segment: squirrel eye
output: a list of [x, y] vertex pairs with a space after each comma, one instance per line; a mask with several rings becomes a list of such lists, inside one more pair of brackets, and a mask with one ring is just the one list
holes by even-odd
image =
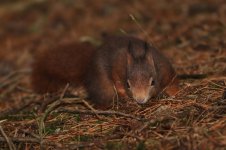
[[126, 85], [129, 90], [130, 86], [130, 81], [128, 79], [126, 84], [128, 85]]
[[155, 80], [154, 82], [153, 78], [150, 78], [149, 82], [150, 86], [154, 86], [155, 84]]
[[152, 79], [151, 86], [155, 85], [155, 81], [153, 80]]

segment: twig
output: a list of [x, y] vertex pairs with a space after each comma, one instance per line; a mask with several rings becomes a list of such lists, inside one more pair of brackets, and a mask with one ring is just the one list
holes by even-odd
[[194, 106], [195, 107], [203, 110], [207, 110], [211, 109], [211, 106], [205, 104], [199, 103], [194, 100], [189, 100], [191, 101], [187, 100], [187, 102], [182, 105], [176, 106], [177, 109], [184, 109], [186, 107]]
[[94, 112], [98, 119], [102, 119], [101, 118], [96, 112], [97, 110], [92, 107], [87, 101], [83, 100], [81, 101], [90, 109]]
[[47, 97], [50, 95], [48, 93], [46, 94], [41, 98], [44, 100], [39, 100], [43, 103], [40, 103], [40, 107], [38, 111], [39, 114], [44, 112], [49, 104], [50, 104], [57, 100], [57, 98], [55, 97], [50, 97], [52, 98]]
[[206, 132], [204, 135], [204, 137], [205, 137], [211, 142], [215, 145], [219, 147], [224, 147], [225, 149], [226, 145], [225, 143], [218, 140], [218, 142], [215, 138], [214, 140], [214, 137], [209, 136]]
[[[116, 88], [115, 85], [113, 86], [116, 97], [116, 108], [118, 111], [118, 106], [119, 102], [118, 102], [119, 100], [119, 96]], [[112, 108], [114, 108], [115, 102], [115, 98], [113, 98], [113, 103]]]
[[43, 116], [43, 120], [44, 122], [49, 114], [50, 113], [55, 109], [61, 105], [64, 104], [70, 104], [75, 103], [73, 104], [84, 103], [82, 102], [84, 101], [79, 98], [63, 98], [65, 99], [55, 101], [53, 104], [51, 104], [49, 108], [47, 108]]
[[84, 148], [87, 147], [85, 148], [95, 146], [95, 144], [94, 143], [80, 144], [76, 144], [78, 143], [75, 144], [71, 144], [67, 146], [69, 149], [77, 149]]
[[66, 91], [68, 88], [69, 84], [67, 84], [64, 89], [61, 95], [60, 94], [60, 99], [56, 100], [55, 102], [51, 104], [49, 108], [47, 109], [46, 110], [42, 116], [41, 119], [42, 117], [43, 122], [44, 122], [49, 114], [49, 113], [62, 104], [62, 101]]
[[0, 126], [0, 131], [2, 135], [6, 141], [8, 145], [10, 150], [16, 150], [15, 146], [12, 142], [11, 140], [6, 134], [3, 129], [1, 125]]
[[33, 137], [34, 138], [38, 139], [39, 141], [40, 137], [39, 136], [35, 134], [30, 131], [29, 131], [22, 129], [21, 129], [23, 132]]
[[132, 132], [127, 132], [129, 133], [125, 133], [123, 138], [121, 139], [124, 140], [127, 138], [125, 137], [131, 137], [136, 139], [140, 142], [143, 142], [144, 140], [144, 138], [140, 137], [136, 134], [135, 134]]
[[0, 110], [0, 118], [4, 117], [10, 114], [12, 114], [18, 112], [23, 109], [35, 102], [35, 100], [32, 100], [37, 96], [35, 95], [31, 95], [31, 96], [24, 97], [22, 100], [21, 98], [21, 102], [16, 104], [9, 104], [8, 103], [4, 105], [8, 106], [6, 105], [8, 104], [9, 106], [9, 108], [5, 108], [4, 110]]
[[0, 79], [0, 83], [2, 83], [6, 81], [12, 77], [19, 74], [27, 74], [31, 72], [31, 70], [29, 69], [23, 69], [21, 70], [15, 71], [10, 73], [7, 75], [1, 80]]
[[147, 122], [145, 122], [145, 124], [135, 131], [137, 131], [139, 133], [143, 131], [143, 130], [147, 128], [152, 124], [154, 124], [158, 121], [160, 120], [158, 119], [153, 119]]
[[67, 83], [60, 96], [60, 100], [63, 99], [66, 92], [69, 87], [69, 83]]
[[63, 113], [67, 113], [80, 114], [84, 114], [93, 115], [97, 114], [102, 115], [114, 115], [121, 116], [134, 119], [141, 121], [145, 121], [145, 119], [133, 116], [134, 115], [126, 114], [121, 112], [113, 111], [106, 111], [96, 110], [95, 112], [88, 110], [71, 110], [63, 108], [60, 109], [56, 112]]
[[5, 82], [0, 82], [0, 88], [3, 88], [7, 87], [7, 86], [17, 82], [23, 77], [21, 76], [17, 75], [19, 76], [17, 76], [14, 78], [10, 80], [6, 80]]
[[[21, 143], [33, 143], [40, 144], [40, 140], [36, 138], [24, 137], [13, 137], [9, 138], [14, 142]], [[59, 147], [63, 147], [62, 144], [57, 143], [48, 141], [43, 141], [42, 144], [45, 145]], [[6, 139], [4, 137], [0, 137], [0, 142], [6, 142]]]
[[8, 94], [14, 91], [19, 83], [17, 80], [14, 84], [13, 82], [11, 86], [10, 84], [10, 87], [3, 92], [1, 93], [0, 98], [1, 99], [5, 98]]
[[[49, 104], [55, 102], [53, 101], [58, 101], [63, 99], [66, 92], [69, 86], [69, 84], [67, 83], [61, 94], [59, 99], [53, 98], [42, 101], [44, 102], [42, 103], [40, 108], [39, 111], [39, 112], [43, 112]], [[45, 97], [43, 98], [45, 99]]]
[[133, 22], [134, 20], [135, 23], [142, 32], [143, 32], [144, 36], [147, 36], [145, 37], [149, 39], [147, 40], [151, 42], [151, 44], [150, 42], [151, 46], [157, 47], [154, 45], [154, 43], [151, 39], [148, 33], [147, 34], [147, 30], [146, 32], [141, 25], [137, 20], [135, 16], [133, 14], [129, 14], [129, 15]]
[[62, 101], [61, 101], [63, 98], [67, 89], [68, 89], [69, 84], [67, 84], [64, 89], [61, 95], [60, 94], [60, 99], [56, 101], [51, 105], [49, 106], [51, 107], [47, 108], [45, 112], [43, 113], [45, 114], [43, 114], [37, 118], [37, 121], [39, 129], [39, 133], [41, 142], [40, 142], [42, 146], [43, 141], [42, 143], [43, 137], [43, 133], [45, 133], [45, 123], [44, 123], [47, 117], [55, 108], [59, 107], [62, 103]]
[[35, 93], [31, 90], [18, 85], [16, 88], [17, 89], [23, 92], [25, 92], [29, 94], [33, 94]]
[[[38, 139], [34, 138], [29, 138], [25, 137], [24, 139], [24, 137], [20, 137], [14, 138], [16, 137], [11, 137], [11, 140], [15, 142], [20, 142], [33, 143], [40, 143], [40, 141]], [[1, 137], [0, 138], [0, 142], [4, 142], [7, 140], [5, 138]]]

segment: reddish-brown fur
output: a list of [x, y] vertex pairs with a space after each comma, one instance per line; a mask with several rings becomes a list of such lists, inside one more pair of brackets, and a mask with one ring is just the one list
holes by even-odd
[[[98, 50], [89, 69], [86, 79], [86, 83], [85, 85], [90, 97], [94, 99], [97, 104], [109, 106], [116, 97], [116, 91], [120, 98], [125, 98], [132, 97], [139, 103], [144, 103], [147, 101], [144, 101], [146, 94], [151, 95], [148, 98], [154, 97], [162, 91], [172, 79], [176, 74], [169, 61], [153, 47], [149, 45], [145, 42], [139, 39], [133, 37], [127, 36], [106, 36], [103, 44]], [[148, 83], [151, 76], [155, 82], [154, 88], [151, 89], [149, 94], [150, 84]], [[127, 84], [127, 80], [131, 80], [131, 86], [128, 90]], [[136, 90], [132, 90], [133, 87]], [[92, 78], [95, 77], [95, 80]]]
[[60, 88], [64, 87], [66, 83], [70, 83], [75, 87], [84, 87], [88, 93], [90, 99], [98, 106], [105, 108], [111, 106], [113, 100], [117, 98], [117, 94], [122, 99], [132, 97], [139, 103], [145, 103], [148, 99], [157, 95], [165, 88], [176, 74], [168, 60], [153, 47], [141, 40], [130, 36], [105, 36], [104, 41], [102, 46], [95, 50], [92, 46], [85, 44], [78, 43], [69, 45], [65, 45], [58, 48], [46, 51], [37, 57], [33, 67], [32, 83], [36, 92], [53, 92]]
[[64, 88], [67, 83], [76, 87], [84, 86], [84, 78], [89, 64], [93, 57], [95, 51], [94, 47], [87, 43], [73, 43], [61, 45], [55, 48], [47, 50], [38, 54], [35, 58], [33, 65], [32, 80], [32, 85], [34, 90], [39, 93], [54, 92], [58, 91], [59, 89]]

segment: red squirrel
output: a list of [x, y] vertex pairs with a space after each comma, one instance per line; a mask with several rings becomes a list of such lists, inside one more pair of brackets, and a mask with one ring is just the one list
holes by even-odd
[[103, 43], [99, 48], [95, 48], [90, 45], [81, 43], [77, 43], [69, 45], [65, 45], [53, 50], [46, 51], [37, 57], [33, 66], [32, 83], [35, 91], [40, 93], [57, 91], [60, 88], [68, 83], [76, 87], [84, 87], [88, 94], [90, 100], [98, 106], [105, 107], [110, 107], [117, 94], [122, 99], [133, 98], [137, 103], [142, 104], [146, 103], [151, 98], [156, 96], [172, 81], [176, 74], [172, 66], [166, 57], [161, 54], [158, 50], [146, 42], [137, 38], [130, 36], [117, 36], [105, 35], [103, 39]]

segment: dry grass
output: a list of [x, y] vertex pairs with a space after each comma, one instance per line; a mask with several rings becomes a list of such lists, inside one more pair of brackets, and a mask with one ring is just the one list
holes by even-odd
[[[226, 3], [222, 0], [216, 2], [213, 0], [192, 2], [188, 0], [167, 2], [166, 0], [156, 1], [152, 0], [136, 1], [109, 1], [103, 4], [101, 0], [91, 1], [74, 1], [70, 0], [64, 1], [36, 1], [28, 3], [24, 0], [15, 2], [7, 1], [0, 2], [0, 113], [0, 149], [107, 149], [225, 149], [226, 145], [226, 60], [226, 43], [225, 39], [226, 33]], [[35, 53], [59, 43], [78, 40], [87, 36], [96, 40], [103, 31], [118, 33], [122, 30], [129, 33], [145, 39], [146, 37], [128, 15], [133, 14], [142, 27], [150, 36], [154, 44], [169, 57], [179, 75], [186, 74], [201, 74], [203, 78], [191, 79], [187, 78], [180, 81], [180, 92], [174, 97], [166, 97], [150, 101], [146, 106], [140, 106], [131, 100], [125, 104], [120, 104], [112, 110], [105, 111], [95, 110], [82, 99], [64, 97], [65, 91], [55, 95], [38, 95], [32, 92], [29, 82], [32, 58]]]

